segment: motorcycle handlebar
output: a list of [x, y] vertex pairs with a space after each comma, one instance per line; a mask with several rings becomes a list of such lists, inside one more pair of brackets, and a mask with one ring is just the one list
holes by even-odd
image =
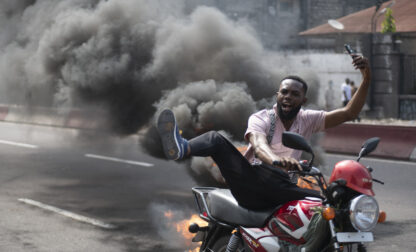
[[[303, 176], [313, 176], [320, 175], [321, 173], [319, 169], [315, 167], [310, 167], [308, 166], [306, 170], [300, 171], [295, 170], [291, 171], [288, 171], [288, 173], [297, 174]], [[303, 166], [302, 167], [303, 169]]]
[[306, 161], [301, 161], [299, 162], [301, 166], [303, 171], [307, 172], [311, 171], [311, 167], [309, 165]]
[[272, 163], [273, 166], [283, 166], [282, 162], [279, 160], [274, 160]]
[[374, 178], [372, 180], [375, 182], [379, 183], [383, 185], [384, 185], [384, 182]]
[[[303, 171], [309, 172], [311, 169], [311, 168], [308, 163], [307, 161], [303, 160], [301, 161], [299, 161], [299, 163]], [[283, 167], [283, 165], [281, 161], [280, 160], [276, 160], [272, 162], [273, 166], [278, 166]]]

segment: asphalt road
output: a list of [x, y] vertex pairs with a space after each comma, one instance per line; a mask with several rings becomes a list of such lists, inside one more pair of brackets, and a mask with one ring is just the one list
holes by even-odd
[[[190, 212], [194, 209], [190, 188], [195, 184], [182, 167], [176, 163], [155, 159], [144, 154], [139, 148], [135, 137], [122, 138], [97, 134], [93, 132], [5, 123], [0, 123], [0, 227], [0, 251], [184, 251], [185, 245], [178, 240], [172, 227], [166, 224], [164, 212], [173, 211], [177, 220], [190, 216]], [[26, 204], [17, 199], [28, 199], [116, 226], [116, 229], [108, 229], [72, 219], [44, 209]], [[154, 166], [147, 166], [95, 158], [100, 156], [121, 159], [121, 161], [133, 161], [147, 163]]]
[[[368, 251], [384, 251], [382, 252], [404, 251], [409, 252], [416, 251], [416, 244], [415, 240], [416, 236], [416, 198], [415, 194], [416, 184], [416, 162], [406, 162], [395, 160], [378, 159], [363, 157], [360, 162], [366, 166], [371, 166], [374, 170], [372, 174], [373, 178], [379, 179], [385, 183], [384, 185], [373, 183], [373, 188], [381, 210], [385, 211], [387, 214], [386, 222], [378, 224], [374, 232], [375, 242], [368, 246]], [[345, 159], [355, 159], [355, 157], [340, 155], [330, 155], [326, 154], [326, 165], [331, 168], [337, 161]]]
[[[0, 251], [187, 251], [192, 248], [176, 229], [176, 225], [196, 211], [190, 188], [196, 184], [188, 174], [182, 164], [156, 159], [144, 154], [138, 145], [136, 137], [120, 137], [101, 134], [95, 132], [8, 123], [0, 123], [0, 227]], [[416, 205], [414, 193], [416, 172], [416, 163], [390, 161], [364, 158], [363, 163], [374, 168], [374, 177], [387, 182], [383, 186], [376, 184], [374, 189], [381, 208], [387, 212], [387, 222], [377, 226], [375, 232], [376, 242], [370, 245], [370, 251], [415, 251], [416, 217], [414, 210]], [[326, 164], [330, 168], [338, 160], [352, 157], [325, 154]]]

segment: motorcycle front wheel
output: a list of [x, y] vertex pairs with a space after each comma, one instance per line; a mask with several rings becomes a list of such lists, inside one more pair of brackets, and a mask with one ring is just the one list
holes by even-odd
[[[352, 244], [344, 244], [340, 247], [343, 248], [338, 251], [345, 252], [365, 252], [367, 251], [366, 247], [362, 245]], [[332, 244], [330, 245], [329, 245], [322, 250], [324, 252], [337, 252], [337, 250], [335, 250]]]

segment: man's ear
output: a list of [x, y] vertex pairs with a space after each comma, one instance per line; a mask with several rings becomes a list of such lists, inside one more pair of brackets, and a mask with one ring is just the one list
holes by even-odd
[[307, 98], [305, 96], [302, 102], [302, 105], [306, 104], [307, 100]]

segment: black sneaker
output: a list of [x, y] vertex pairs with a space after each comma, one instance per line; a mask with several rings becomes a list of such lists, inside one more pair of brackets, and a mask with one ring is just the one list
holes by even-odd
[[165, 155], [168, 159], [174, 160], [178, 160], [183, 158], [186, 156], [187, 152], [188, 143], [186, 139], [182, 138], [179, 132], [173, 112], [169, 109], [164, 109], [160, 114], [157, 121], [157, 129], [162, 141], [162, 143]]

